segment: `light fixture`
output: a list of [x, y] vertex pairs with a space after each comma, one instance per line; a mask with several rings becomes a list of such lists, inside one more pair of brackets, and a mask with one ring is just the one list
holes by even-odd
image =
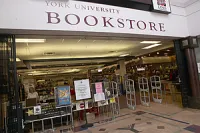
[[152, 44], [154, 45], [150, 45], [146, 47], [142, 48], [143, 49], [150, 49], [161, 45], [163, 44]]
[[29, 39], [17, 38], [15, 41], [18, 43], [42, 43], [46, 42], [46, 39]]
[[169, 52], [171, 50], [165, 50]]
[[164, 53], [165, 56], [168, 56], [168, 53]]
[[120, 55], [120, 57], [124, 57], [130, 55], [128, 54], [124, 54]]
[[143, 41], [139, 43], [146, 44], [153, 44], [160, 43], [160, 41]]
[[16, 58], [16, 62], [20, 62], [21, 60], [18, 58]]
[[159, 52], [156, 53], [159, 55]]
[[145, 68], [143, 67], [139, 68], [137, 68], [137, 71], [145, 71]]
[[98, 69], [98, 72], [102, 72], [102, 69]]

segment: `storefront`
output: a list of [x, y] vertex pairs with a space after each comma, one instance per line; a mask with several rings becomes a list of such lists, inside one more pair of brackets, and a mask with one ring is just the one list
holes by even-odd
[[[190, 88], [188, 78], [187, 62], [181, 46], [182, 40], [190, 35], [187, 27], [187, 18], [181, 15], [181, 12], [173, 7], [172, 14], [166, 14], [142, 11], [131, 9], [105, 5], [76, 1], [45, 1], [23, 0], [19, 1], [5, 0], [0, 6], [0, 15], [1, 19], [0, 28], [2, 48], [4, 51], [1, 56], [6, 58], [1, 63], [12, 67], [12, 72], [2, 69], [8, 80], [11, 76], [13, 79], [6, 82], [14, 93], [12, 94], [4, 88], [0, 100], [4, 99], [4, 102], [10, 101], [10, 111], [5, 111], [0, 125], [10, 132], [16, 132], [43, 131], [47, 129], [54, 129], [58, 122], [58, 129], [64, 125], [72, 127], [74, 121], [83, 119], [84, 109], [87, 109], [87, 118], [94, 120], [102, 113], [106, 113], [108, 118], [113, 118], [120, 113], [120, 107], [126, 102], [128, 108], [135, 109], [137, 104], [142, 104], [149, 107], [151, 102], [177, 104], [188, 108], [188, 97]], [[60, 94], [66, 94], [65, 99], [59, 99]], [[126, 98], [125, 102], [119, 99], [124, 96]], [[160, 89], [154, 85], [160, 83]], [[8, 114], [14, 114], [11, 116], [6, 118]], [[80, 89], [85, 88], [85, 93]], [[6, 104], [2, 108], [7, 109]], [[156, 92], [149, 90], [153, 88]], [[169, 8], [166, 13], [170, 13]], [[8, 123], [8, 128], [4, 123]], [[151, 77], [156, 75], [159, 77]]]

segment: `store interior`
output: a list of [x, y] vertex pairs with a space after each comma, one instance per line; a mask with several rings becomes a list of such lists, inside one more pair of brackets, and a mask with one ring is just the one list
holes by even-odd
[[[16, 36], [17, 66], [17, 70], [20, 88], [19, 90], [20, 99], [25, 109], [24, 113], [25, 113], [27, 120], [32, 121], [30, 120], [38, 119], [27, 106], [26, 102], [30, 88], [34, 88], [38, 95], [39, 99], [37, 103], [40, 103], [42, 110], [55, 109], [55, 87], [62, 86], [70, 86], [71, 98], [71, 103], [76, 103], [81, 101], [76, 99], [74, 81], [85, 79], [89, 79], [90, 85], [91, 87], [93, 83], [102, 82], [109, 82], [114, 81], [118, 84], [119, 108], [127, 108], [126, 89], [124, 80], [128, 78], [134, 81], [135, 95], [136, 104], [141, 105], [138, 81], [138, 77], [144, 77], [149, 80], [151, 76], [155, 75], [160, 77], [161, 84], [161, 90], [171, 90], [173, 87], [173, 93], [163, 95], [163, 99], [161, 104], [176, 104], [177, 106], [181, 106], [181, 95], [180, 86], [177, 84], [174, 88], [170, 83], [174, 82], [178, 83], [179, 79], [175, 53], [172, 40], [164, 39], [127, 38], [109, 37], [98, 37], [76, 36]], [[39, 127], [36, 120], [36, 126], [32, 127], [31, 122], [26, 124], [24, 126], [36, 131], [51, 128], [53, 128], [47, 124], [52, 122], [51, 120], [44, 123], [45, 127]], [[84, 116], [82, 110], [73, 109], [72, 112], [73, 120], [84, 121]], [[90, 108], [93, 104], [88, 103], [88, 108], [90, 113], [94, 110], [96, 118], [100, 114], [99, 110], [95, 112], [93, 107]], [[67, 117], [60, 120], [60, 119], [52, 121], [69, 121]], [[150, 91], [149, 95], [151, 95], [151, 86], [149, 86]], [[91, 116], [88, 115], [88, 119], [92, 119]], [[90, 102], [94, 101], [91, 97]], [[51, 113], [48, 117], [52, 117]], [[153, 103], [152, 96], [150, 96], [152, 101]]]

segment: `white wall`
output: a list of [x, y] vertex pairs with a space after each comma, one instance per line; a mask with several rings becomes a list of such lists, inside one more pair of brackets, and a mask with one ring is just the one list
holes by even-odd
[[200, 35], [200, 0], [199, 0], [194, 3], [185, 8], [186, 12], [187, 21], [188, 25], [189, 33], [190, 36], [196, 36]]

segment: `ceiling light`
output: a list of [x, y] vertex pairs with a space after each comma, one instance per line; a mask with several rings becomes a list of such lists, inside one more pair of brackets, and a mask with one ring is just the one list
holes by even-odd
[[151, 44], [160, 43], [160, 41], [143, 41], [139, 43], [146, 44]]
[[161, 45], [163, 44], [152, 44], [154, 45], [150, 45], [146, 47], [142, 48], [143, 49], [150, 49]]
[[98, 69], [98, 72], [102, 72], [102, 69]]
[[137, 71], [145, 71], [145, 68], [143, 67], [139, 68], [137, 68]]
[[16, 39], [16, 42], [19, 43], [42, 43], [46, 42], [46, 39], [25, 39], [20, 38]]
[[54, 52], [44, 52], [43, 55], [50, 56], [57, 54]]
[[165, 50], [169, 52], [171, 50]]
[[20, 62], [21, 60], [18, 58], [16, 58], [16, 62]]
[[156, 53], [159, 54], [159, 52]]
[[124, 57], [130, 55], [128, 54], [124, 54], [120, 55], [120, 57]]

